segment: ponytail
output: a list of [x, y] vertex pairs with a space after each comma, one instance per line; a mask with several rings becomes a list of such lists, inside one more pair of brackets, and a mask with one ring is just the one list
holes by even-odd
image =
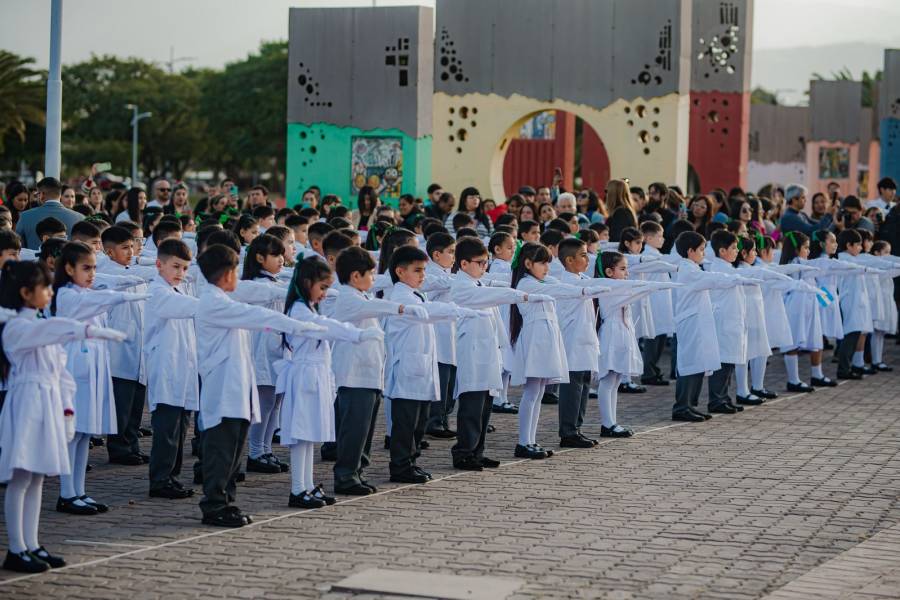
[[[550, 262], [552, 257], [547, 247], [539, 243], [525, 243], [517, 253], [513, 261], [512, 267], [511, 288], [515, 289], [520, 281], [528, 274], [525, 265], [526, 260], [533, 262]], [[512, 345], [515, 345], [521, 332], [523, 321], [521, 313], [517, 305], [513, 303], [510, 307], [510, 341]]]

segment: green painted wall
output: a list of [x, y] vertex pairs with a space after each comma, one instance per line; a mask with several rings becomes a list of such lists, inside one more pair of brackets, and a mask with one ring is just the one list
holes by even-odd
[[[400, 192], [424, 197], [431, 182], [431, 159], [432, 137], [428, 136], [416, 139], [409, 136], [397, 129], [378, 129], [365, 131], [351, 127], [341, 127], [324, 123], [309, 124], [289, 123], [287, 133], [287, 206], [292, 207], [301, 201], [303, 191], [312, 185], [319, 185], [323, 194], [337, 194], [345, 205], [352, 208], [356, 207], [355, 197], [351, 197], [351, 138], [356, 137], [396, 137], [402, 139], [403, 165], [403, 179]], [[397, 201], [382, 197], [383, 201], [393, 203]]]

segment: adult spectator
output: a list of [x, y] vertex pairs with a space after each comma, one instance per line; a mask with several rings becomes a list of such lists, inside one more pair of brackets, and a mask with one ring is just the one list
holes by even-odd
[[540, 187], [537, 190], [535, 201], [538, 207], [544, 204], [551, 204], [552, 206], [553, 196], [550, 187]]
[[580, 191], [577, 199], [579, 207], [579, 211], [583, 213], [588, 219], [591, 224], [596, 223], [604, 223], [606, 219], [605, 205], [601, 201], [595, 190], [589, 189]]
[[173, 187], [171, 204], [166, 208], [170, 209], [168, 214], [174, 214], [179, 216], [192, 214], [192, 209], [189, 202], [189, 191], [187, 185], [183, 183], [176, 183]]
[[36, 234], [35, 227], [40, 221], [48, 217], [55, 217], [66, 225], [67, 233], [71, 232], [71, 228], [74, 224], [83, 220], [84, 216], [68, 208], [64, 207], [60, 201], [62, 190], [62, 185], [57, 179], [50, 177], [41, 180], [37, 185], [43, 199], [43, 204], [38, 207], [25, 211], [20, 214], [16, 230], [22, 239], [23, 244], [29, 249], [36, 250], [40, 247], [40, 240]]
[[263, 185], [259, 184], [252, 187], [249, 192], [247, 202], [247, 211], [252, 212], [255, 208], [263, 206], [272, 206], [268, 199], [269, 193], [268, 189]]
[[708, 196], [704, 195], [694, 195], [687, 206], [687, 221], [691, 223], [695, 231], [704, 235], [712, 218], [712, 204]]
[[610, 241], [616, 242], [620, 241], [622, 231], [628, 227], [637, 228], [638, 224], [636, 212], [631, 197], [629, 187], [624, 180], [614, 179], [607, 183], [605, 201], [609, 216], [606, 223], [609, 228]]
[[10, 210], [13, 228], [17, 224], [20, 214], [28, 209], [30, 195], [25, 185], [17, 181], [13, 181], [6, 188], [6, 205]]
[[[466, 213], [475, 221], [475, 227], [476, 231], [481, 238], [489, 237], [493, 231], [493, 227], [488, 216], [484, 213], [480, 193], [475, 187], [468, 187], [462, 191], [456, 213]], [[455, 229], [453, 226], [453, 217], [455, 214], [448, 216], [444, 223], [450, 233], [455, 235]]]
[[147, 196], [144, 189], [137, 187], [131, 187], [126, 194], [125, 210], [116, 215], [115, 222], [118, 223], [125, 221], [130, 221], [137, 224], [143, 224], [143, 214], [147, 204]]
[[861, 202], [858, 197], [851, 195], [847, 195], [843, 200], [841, 205], [843, 213], [843, 227], [851, 229], [859, 229], [868, 231], [874, 235], [876, 231], [875, 225], [872, 220], [863, 216], [863, 207]]
[[357, 204], [357, 208], [351, 212], [351, 223], [360, 231], [368, 231], [375, 221], [375, 216], [380, 203], [379, 197], [371, 186], [363, 186], [358, 193]]
[[153, 199], [147, 202], [147, 207], [158, 208], [163, 211], [169, 206], [172, 188], [169, 182], [165, 179], [158, 179], [152, 186]]
[[63, 186], [62, 191], [60, 197], [60, 201], [62, 205], [66, 208], [70, 209], [74, 208], [77, 200], [76, 196], [76, 192], [74, 188], [69, 186]]
[[536, 192], [534, 188], [530, 186], [523, 186], [518, 190], [518, 194], [522, 197], [525, 203], [535, 204]]
[[822, 192], [818, 192], [813, 194], [811, 202], [811, 211], [810, 215], [813, 221], [820, 221], [824, 216], [830, 212], [832, 204], [833, 204], [829, 196]]
[[810, 237], [814, 231], [830, 229], [834, 224], [834, 215], [836, 211], [836, 206], [832, 206], [831, 213], [827, 214], [819, 221], [815, 221], [803, 212], [807, 201], [807, 188], [800, 185], [789, 185], [785, 192], [785, 198], [786, 206], [779, 225], [782, 234], [786, 234], [792, 231], [798, 231]]
[[570, 214], [575, 216], [578, 225], [578, 229], [589, 227], [590, 221], [588, 217], [579, 210], [577, 199], [575, 195], [569, 192], [563, 192], [557, 197], [556, 210], [560, 217], [565, 214]]
[[880, 180], [877, 185], [879, 196], [877, 199], [869, 200], [866, 204], [866, 209], [874, 207], [880, 209], [883, 215], [886, 215], [892, 208], [896, 198], [897, 185], [891, 177], [885, 177]]
[[415, 222], [425, 217], [417, 205], [415, 197], [411, 194], [403, 194], [399, 199], [398, 205], [401, 221], [400, 226], [414, 232]]
[[441, 185], [436, 183], [431, 183], [427, 189], [427, 194], [428, 202], [424, 210], [427, 216], [434, 218], [438, 218], [442, 223], [446, 215], [442, 217], [434, 216], [431, 209], [436, 206], [440, 199], [440, 198], [444, 191]]
[[678, 213], [670, 209], [668, 203], [671, 195], [678, 195], [675, 190], [670, 190], [663, 182], [654, 182], [648, 186], [646, 203], [640, 212], [641, 216], [640, 221], [646, 220], [650, 214], [654, 213], [659, 215], [661, 224], [665, 231], [678, 217]]

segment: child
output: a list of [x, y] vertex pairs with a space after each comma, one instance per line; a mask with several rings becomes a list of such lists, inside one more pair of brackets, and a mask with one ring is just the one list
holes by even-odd
[[21, 245], [21, 241], [19, 237], [15, 232], [8, 230], [0, 230], [0, 269], [8, 261], [18, 261], [20, 257]]
[[[516, 242], [512, 234], [497, 232], [491, 238], [489, 243], [492, 259], [489, 266], [488, 273], [491, 277], [503, 277], [506, 281], [511, 277], [512, 269], [511, 264], [518, 248], [522, 245], [522, 241]], [[502, 377], [503, 385], [499, 395], [493, 398], [492, 412], [503, 414], [518, 414], [518, 406], [509, 401], [508, 391], [510, 378], [510, 366], [512, 359], [511, 348], [507, 342], [504, 349]], [[500, 315], [504, 329], [509, 332], [509, 317], [510, 309], [509, 305], [503, 305], [499, 307]]]
[[55, 217], [47, 217], [36, 224], [36, 233], [42, 245], [48, 239], [52, 238], [67, 239], [67, 230], [65, 224]]
[[473, 316], [478, 313], [446, 303], [427, 302], [419, 289], [424, 281], [428, 257], [424, 252], [413, 246], [400, 246], [392, 254], [389, 272], [394, 285], [387, 295], [393, 301], [408, 306], [422, 305], [429, 315], [426, 322], [404, 318], [389, 319], [385, 323], [386, 353], [386, 371], [385, 396], [390, 398], [391, 432], [389, 441], [391, 457], [389, 468], [391, 481], [403, 483], [425, 483], [431, 479], [431, 475], [416, 465], [428, 415], [429, 403], [440, 399], [439, 378], [435, 345], [435, 332], [431, 323], [442, 320], [452, 320], [467, 315]]
[[[642, 339], [642, 348], [643, 372], [641, 378], [641, 385], [665, 386], [669, 385], [669, 380], [665, 379], [658, 364], [666, 344], [666, 339], [674, 334], [675, 328], [671, 289], [653, 292], [649, 297], [649, 304], [655, 336]], [[662, 259], [661, 249], [665, 243], [664, 231], [661, 225], [653, 221], [645, 221], [640, 228], [644, 243], [641, 256]], [[670, 271], [667, 269], [660, 272], [649, 272], [644, 275], [644, 279], [664, 283], [671, 281]]]
[[713, 310], [709, 290], [733, 287], [735, 279], [721, 273], [710, 273], [701, 269], [706, 248], [706, 239], [698, 233], [691, 231], [680, 234], [674, 246], [681, 259], [677, 264], [678, 270], [673, 278], [676, 283], [681, 283], [685, 286], [675, 290], [673, 295], [677, 342], [675, 403], [673, 407], [672, 421], [700, 422], [712, 417], [701, 411], [697, 407], [705, 373], [721, 370], [721, 363], [716, 328], [708, 326], [713, 322]]
[[484, 456], [484, 447], [490, 419], [492, 405], [491, 396], [498, 395], [502, 386], [502, 353], [507, 333], [496, 307], [503, 304], [516, 304], [526, 302], [552, 302], [552, 298], [536, 293], [527, 293], [507, 288], [485, 286], [480, 280], [484, 274], [488, 261], [487, 249], [478, 238], [465, 238], [458, 241], [455, 252], [455, 266], [456, 276], [452, 284], [450, 297], [454, 304], [481, 311], [477, 316], [460, 320], [457, 326], [458, 367], [454, 393], [459, 404], [457, 415], [457, 442], [451, 450], [454, 468], [465, 470], [480, 471], [484, 468], [497, 468], [501, 463]]
[[[569, 370], [563, 341], [553, 302], [541, 302], [512, 306], [510, 312], [510, 338], [514, 356], [511, 373], [511, 385], [525, 385], [519, 408], [519, 441], [514, 453], [519, 458], [544, 459], [554, 454], [536, 443], [536, 436], [542, 398], [547, 384], [568, 383]], [[603, 287], [595, 290], [560, 283], [552, 278], [548, 278], [552, 254], [545, 245], [527, 243], [522, 247], [512, 273], [512, 287], [530, 294], [548, 295], [557, 299], [572, 299], [597, 295], [608, 289]]]
[[[784, 302], [784, 292], [791, 288], [788, 284], [784, 283], [780, 285], [768, 285], [763, 287], [763, 302], [765, 309], [765, 327], [771, 350], [793, 346], [793, 339]], [[765, 271], [786, 276], [775, 262], [775, 256], [776, 244], [770, 236], [762, 236], [757, 242], [757, 260], [755, 264], [762, 273], [755, 273], [760, 279], [765, 279]], [[777, 398], [778, 394], [765, 387], [764, 380], [768, 361], [764, 358], [758, 358], [749, 360], [749, 369], [751, 381], [751, 393], [756, 396], [767, 400]]]
[[[126, 332], [128, 338], [109, 355], [110, 371], [112, 378], [112, 389], [115, 401], [118, 434], [108, 436], [106, 444], [110, 463], [128, 465], [140, 465], [148, 463], [150, 458], [139, 449], [140, 429], [146, 393], [146, 376], [142, 357], [144, 314], [145, 303], [141, 302], [128, 302], [111, 307], [106, 320], [111, 327]], [[109, 228], [102, 233], [103, 248], [108, 259], [97, 269], [102, 273], [115, 276], [136, 275], [149, 280], [154, 274], [145, 272], [148, 268], [131, 265], [133, 254], [133, 237], [127, 229], [118, 226]], [[142, 283], [122, 291], [147, 293], [147, 286]]]
[[757, 258], [756, 243], [747, 237], [740, 237], [738, 241], [738, 256], [734, 264], [736, 268], [753, 277], [765, 281], [765, 286], [749, 286], [744, 288], [745, 300], [745, 321], [747, 328], [747, 365], [735, 365], [736, 398], [737, 404], [763, 403], [765, 398], [754, 393], [750, 388], [749, 375], [753, 361], [761, 360], [764, 362], [772, 354], [771, 345], [767, 334], [763, 288], [773, 285], [773, 278], [789, 280], [787, 277], [765, 269], [753, 266]]
[[879, 275], [881, 297], [884, 314], [873, 320], [874, 331], [870, 341], [871, 349], [872, 368], [881, 372], [890, 372], [894, 369], [883, 362], [883, 357], [884, 342], [886, 335], [893, 335], [897, 332], [898, 316], [894, 301], [894, 284], [892, 271], [898, 267], [897, 262], [891, 255], [891, 244], [885, 241], [875, 241], [871, 250], [872, 255], [884, 261], [884, 266], [879, 268], [888, 272]]
[[311, 255], [321, 260], [327, 264], [327, 260], [325, 256], [322, 244], [325, 237], [335, 229], [327, 223], [319, 222], [315, 222], [308, 226], [308, 249], [312, 251]]
[[66, 443], [73, 433], [73, 412], [72, 397], [75, 385], [65, 365], [65, 352], [62, 345], [88, 339], [122, 341], [124, 334], [71, 319], [57, 318], [38, 318], [38, 312], [46, 309], [51, 299], [51, 274], [44, 264], [33, 262], [10, 262], [4, 265], [0, 279], [0, 304], [4, 309], [1, 320], [5, 321], [13, 310], [15, 315], [1, 328], [0, 378], [8, 387], [5, 409], [0, 414], [0, 481], [7, 482], [4, 507], [9, 546], [2, 568], [18, 572], [35, 573], [66, 566], [65, 560], [60, 556], [50, 554], [38, 541], [38, 527], [44, 477], [71, 473]]
[[277, 393], [285, 393], [280, 426], [282, 444], [291, 447], [291, 491], [288, 506], [299, 508], [317, 508], [335, 503], [335, 498], [326, 495], [321, 485], [315, 485], [313, 481], [313, 451], [315, 443], [335, 441], [334, 410], [335, 389], [331, 368], [331, 341], [340, 341], [363, 344], [369, 341], [380, 342], [384, 339], [379, 327], [363, 329], [319, 315], [317, 307], [331, 285], [332, 273], [330, 267], [316, 258], [310, 257], [300, 262], [294, 273], [286, 301], [285, 311], [291, 318], [303, 323], [313, 323], [324, 329], [313, 338], [301, 335], [286, 336], [286, 344], [291, 353], [291, 359], [275, 365], [278, 372]]
[[38, 260], [46, 265], [51, 272], [51, 273], [55, 271], [56, 260], [63, 248], [68, 242], [64, 239], [56, 238], [49, 238], [41, 244], [41, 248], [38, 254]]
[[275, 209], [266, 205], [253, 208], [252, 215], [258, 222], [259, 233], [262, 234], [266, 233], [268, 229], [276, 225]]
[[540, 243], [544, 245], [549, 251], [552, 257], [549, 275], [558, 279], [565, 271], [562, 264], [559, 260], [558, 255], [558, 244], [563, 241], [565, 235], [556, 230], [548, 229], [540, 236]]
[[[618, 287], [610, 294], [601, 298], [599, 302], [600, 318], [599, 338], [598, 399], [601, 417], [601, 437], [620, 438], [633, 436], [633, 431], [617, 423], [617, 396], [621, 375], [637, 375], [643, 371], [642, 361], [633, 323], [631, 311], [636, 302], [656, 290], [672, 288], [675, 284], [660, 282], [648, 283], [642, 282], [633, 288]], [[597, 275], [609, 281], [624, 281], [628, 279], [628, 262], [625, 256], [617, 252], [603, 252], [597, 265]]]
[[178, 479], [181, 471], [184, 442], [190, 419], [190, 413], [199, 409], [198, 365], [194, 318], [200, 308], [200, 302], [195, 298], [182, 292], [179, 288], [185, 281], [192, 257], [188, 246], [180, 240], [170, 239], [161, 243], [157, 250], [157, 268], [159, 276], [151, 281], [149, 288], [150, 298], [145, 307], [144, 353], [147, 375], [147, 393], [153, 431], [152, 446], [149, 463], [150, 497], [181, 499], [193, 496], [194, 490], [183, 486]]
[[525, 220], [520, 223], [518, 234], [519, 240], [525, 243], [536, 243], [540, 241], [540, 225], [535, 221], [529, 220]]
[[309, 222], [307, 218], [299, 215], [291, 215], [286, 218], [284, 224], [294, 232], [294, 253], [295, 261], [297, 255], [303, 252], [308, 242], [308, 232]]
[[[816, 378], [824, 378], [821, 367], [822, 351], [824, 346], [822, 329], [819, 312], [810, 296], [798, 291], [788, 291], [785, 296], [785, 306], [789, 319], [793, 343], [790, 347], [782, 348], [787, 372], [787, 391], [809, 393], [814, 391], [813, 387], [800, 380], [798, 358], [800, 351], [809, 352], [812, 374]], [[810, 239], [798, 230], [786, 233], [779, 264], [804, 264], [810, 253]], [[795, 277], [811, 284], [815, 284], [815, 275], [809, 272], [796, 274]]]
[[[272, 364], [284, 357], [281, 335], [272, 331], [253, 331], [251, 336], [252, 360], [260, 406], [259, 422], [251, 424], [249, 430], [249, 448], [246, 468], [248, 472], [269, 473], [279, 473], [288, 471], [288, 465], [282, 463], [274, 454], [271, 446], [274, 432], [278, 425], [281, 397], [275, 394], [276, 375]], [[279, 240], [265, 233], [254, 239], [248, 246], [241, 279], [245, 281], [254, 281], [275, 284], [284, 262], [284, 246]], [[262, 304], [265, 308], [279, 313], [284, 312], [284, 295], [281, 294]]]
[[[384, 345], [377, 338], [361, 342], [336, 340], [332, 348], [335, 383], [337, 390], [336, 410], [341, 426], [336, 432], [336, 457], [334, 469], [334, 485], [336, 493], [352, 495], [368, 495], [378, 490], [364, 479], [363, 471], [370, 463], [371, 444], [384, 384]], [[408, 306], [371, 297], [368, 293], [374, 282], [375, 261], [363, 248], [352, 247], [341, 252], [336, 261], [336, 269], [340, 285], [333, 307], [334, 314], [341, 320], [363, 330], [380, 329], [378, 319], [399, 315], [426, 317], [427, 313], [419, 306]]]
[[[108, 350], [105, 341], [89, 339], [67, 344], [67, 366], [76, 383], [75, 406], [75, 436], [69, 443], [69, 473], [61, 475], [60, 494], [56, 507], [57, 511], [80, 515], [91, 515], [107, 511], [109, 507], [92, 499], [85, 491], [85, 476], [91, 435], [116, 434], [117, 430], [115, 404], [113, 399]], [[53, 282], [54, 297], [51, 303], [51, 314], [75, 319], [97, 327], [106, 327], [106, 312], [116, 304], [146, 300], [149, 294], [91, 290], [96, 270], [96, 257], [94, 251], [83, 242], [71, 242], [64, 247], [58, 260]]]
[[239, 237], [242, 246], [247, 246], [260, 234], [258, 221], [255, 218], [247, 214], [242, 214], [235, 224], [233, 230]]
[[271, 329], [297, 335], [307, 332], [312, 335], [324, 328], [310, 323], [303, 323], [271, 310], [234, 301], [227, 295], [238, 287], [238, 253], [224, 245], [210, 245], [198, 259], [202, 274], [209, 284], [202, 287], [199, 299], [203, 308], [195, 317], [198, 346], [199, 373], [203, 382], [200, 398], [200, 424], [202, 431], [202, 475], [204, 495], [200, 502], [204, 524], [228, 527], [242, 527], [253, 520], [232, 503], [236, 492], [235, 478], [239, 469], [242, 450], [250, 423], [259, 421], [259, 406], [255, 379], [249, 356], [251, 351], [249, 332]]

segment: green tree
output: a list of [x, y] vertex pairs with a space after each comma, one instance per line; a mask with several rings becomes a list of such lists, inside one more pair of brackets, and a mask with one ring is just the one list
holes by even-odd
[[271, 173], [270, 188], [282, 190], [285, 159], [288, 61], [288, 43], [282, 42], [263, 42], [258, 54], [253, 54], [244, 60], [228, 64], [222, 72], [199, 73], [194, 76], [202, 88], [201, 112], [206, 116], [208, 124], [207, 134], [211, 142], [207, 156], [214, 170], [232, 173], [240, 171]]
[[26, 129], [29, 124], [43, 124], [45, 120], [45, 74], [30, 67], [34, 62], [33, 58], [21, 57], [8, 51], [0, 50], [0, 152], [4, 152], [4, 141], [8, 134], [14, 134], [21, 144], [25, 142]]
[[761, 104], [778, 105], [777, 92], [772, 92], [761, 87], [755, 87], [751, 93], [751, 104]]

